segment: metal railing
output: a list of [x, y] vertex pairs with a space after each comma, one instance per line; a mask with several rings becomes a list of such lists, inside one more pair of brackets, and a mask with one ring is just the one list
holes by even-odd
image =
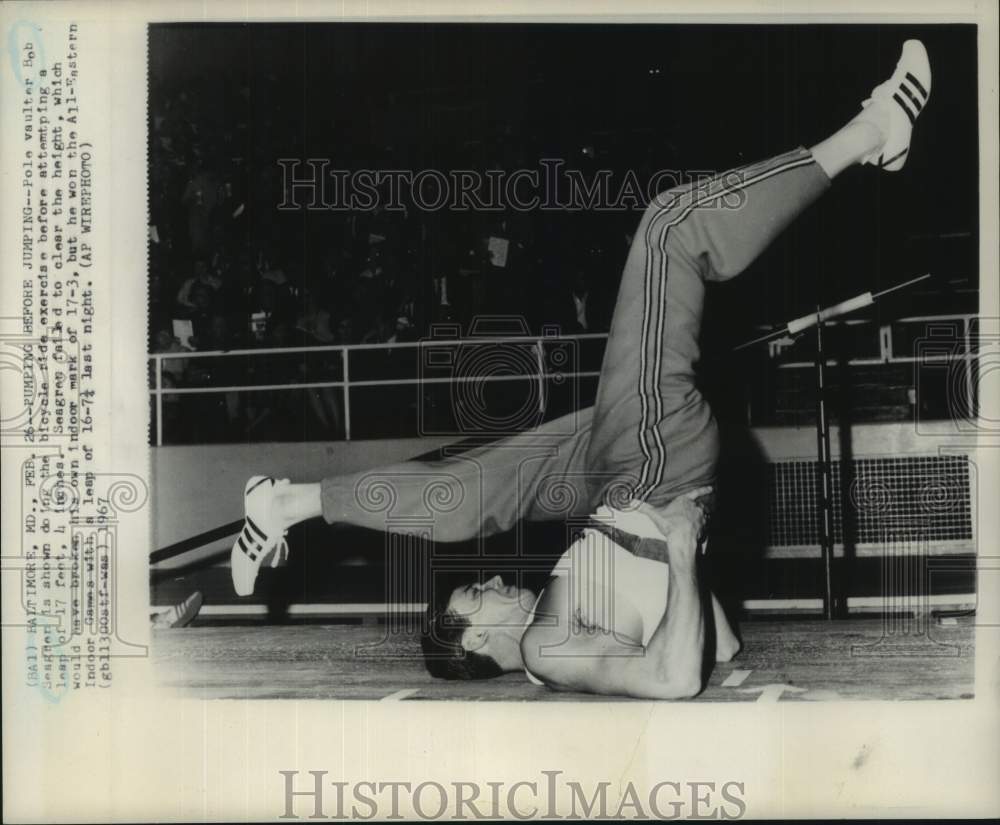
[[[351, 389], [361, 387], [448, 384], [467, 382], [496, 382], [533, 380], [537, 382], [540, 412], [544, 413], [547, 398], [546, 381], [558, 375], [563, 378], [597, 378], [600, 370], [560, 370], [556, 373], [546, 373], [544, 346], [562, 341], [607, 340], [606, 332], [574, 335], [505, 336], [475, 336], [467, 338], [426, 338], [419, 341], [348, 345], [331, 345], [158, 353], [147, 355], [154, 368], [150, 394], [155, 404], [155, 445], [163, 445], [163, 396], [202, 395], [216, 393], [251, 392], [341, 388], [344, 408], [344, 432], [346, 440], [351, 440]], [[485, 344], [531, 345], [536, 354], [536, 373], [433, 377], [393, 378], [352, 380], [350, 376], [350, 356], [353, 352], [416, 350], [445, 347], [473, 347]], [[163, 362], [169, 360], [185, 360], [232, 357], [256, 357], [268, 355], [291, 355], [299, 353], [339, 353], [342, 379], [321, 381], [186, 387], [165, 387], [163, 381]], [[972, 364], [979, 357], [972, 341], [972, 329], [976, 314], [952, 314], [939, 316], [916, 316], [899, 319], [879, 327], [880, 352], [878, 357], [865, 357], [848, 360], [848, 366], [965, 361], [969, 399], [974, 391]], [[959, 322], [962, 327], [962, 345], [957, 352], [919, 356], [897, 355], [893, 352], [892, 327], [899, 324]], [[779, 362], [776, 369], [815, 369], [815, 361]], [[872, 319], [852, 319], [828, 322], [828, 326], [872, 324]]]
[[[351, 440], [350, 393], [352, 388], [379, 386], [398, 386], [535, 380], [538, 384], [540, 412], [544, 412], [546, 380], [555, 376], [545, 371], [544, 344], [562, 341], [607, 340], [607, 333], [588, 333], [568, 336], [558, 335], [526, 336], [476, 336], [462, 339], [450, 338], [431, 338], [410, 342], [346, 345], [323, 345], [300, 347], [258, 348], [221, 351], [203, 351], [149, 354], [148, 358], [154, 365], [154, 386], [148, 391], [155, 398], [156, 446], [162, 446], [163, 396], [240, 392], [251, 392], [331, 388], [342, 388], [345, 440]], [[535, 350], [535, 373], [461, 376], [371, 379], [351, 380], [350, 375], [350, 353], [363, 351], [418, 350], [443, 347], [478, 346], [486, 344], [504, 344], [530, 346]], [[343, 378], [339, 380], [273, 384], [259, 384], [201, 387], [163, 387], [163, 360], [186, 360], [200, 358], [325, 353], [339, 353]], [[566, 378], [600, 377], [600, 370], [561, 371], [557, 374]]]
[[[973, 341], [973, 326], [979, 314], [964, 313], [932, 316], [909, 316], [879, 325], [878, 334], [879, 355], [872, 357], [857, 357], [846, 361], [848, 367], [878, 366], [896, 364], [924, 364], [965, 362], [964, 379], [969, 408], [965, 411], [970, 418], [974, 415], [975, 381], [973, 365], [980, 355]], [[895, 352], [893, 338], [893, 328], [899, 324], [957, 324], [961, 326], [961, 336], [954, 342], [959, 344], [951, 353], [931, 352], [916, 355], [900, 355]], [[781, 370], [815, 370], [816, 360], [788, 361], [776, 364], [775, 368]], [[842, 319], [828, 322], [827, 327], [867, 325], [875, 323], [872, 319]], [[841, 365], [836, 358], [828, 358], [825, 365], [832, 368]], [[932, 337], [927, 343], [944, 344], [944, 338], [935, 341]]]
[[[902, 318], [879, 326], [879, 339], [880, 353], [878, 357], [860, 358], [851, 359], [848, 363], [852, 366], [873, 365], [888, 363], [909, 363], [956, 360], [956, 354], [940, 355], [908, 356], [896, 355], [893, 350], [892, 327], [897, 324], [918, 323], [930, 324], [935, 323], [960, 322], [962, 326], [963, 355], [972, 355], [972, 323], [978, 318], [978, 314], [952, 314], [937, 316], [915, 316]], [[875, 323], [869, 319], [854, 319], [826, 322], [826, 326], [845, 326], [864, 325]], [[777, 365], [780, 369], [815, 368], [815, 360], [796, 362], [788, 362]], [[834, 367], [835, 361], [831, 358], [827, 363]]]

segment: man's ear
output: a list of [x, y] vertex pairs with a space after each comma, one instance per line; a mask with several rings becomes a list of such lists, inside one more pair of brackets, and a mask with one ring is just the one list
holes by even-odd
[[467, 627], [464, 632], [461, 639], [461, 644], [464, 650], [468, 652], [481, 652], [485, 647], [489, 639], [489, 633], [486, 628], [476, 627]]

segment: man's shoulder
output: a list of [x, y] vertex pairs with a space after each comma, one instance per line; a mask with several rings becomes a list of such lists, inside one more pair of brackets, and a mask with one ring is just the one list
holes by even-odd
[[564, 576], [552, 575], [538, 596], [532, 609], [526, 633], [539, 629], [556, 626], [559, 614], [559, 607], [566, 605], [565, 595], [567, 586]]
[[567, 586], [564, 577], [554, 576], [540, 593], [534, 605], [528, 625], [520, 640], [520, 648], [526, 675], [531, 682], [538, 685], [549, 684], [551, 662], [544, 655], [544, 649], [557, 643], [566, 636], [566, 617], [568, 602], [565, 594]]

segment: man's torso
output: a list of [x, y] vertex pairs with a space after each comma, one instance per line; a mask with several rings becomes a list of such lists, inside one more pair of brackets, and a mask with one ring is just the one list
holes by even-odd
[[[588, 527], [562, 556], [553, 569], [550, 581], [537, 600], [529, 624], [558, 622], [566, 628], [566, 634], [598, 630], [612, 634], [626, 645], [647, 645], [666, 610], [669, 570], [666, 563], [635, 555], [621, 544], [643, 539], [666, 541], [649, 519], [640, 513], [620, 511], [602, 507], [595, 516], [605, 528]], [[531, 673], [526, 673], [531, 681], [541, 684]], [[552, 656], [558, 656], [558, 650], [552, 650]], [[623, 542], [612, 540], [611, 534]]]

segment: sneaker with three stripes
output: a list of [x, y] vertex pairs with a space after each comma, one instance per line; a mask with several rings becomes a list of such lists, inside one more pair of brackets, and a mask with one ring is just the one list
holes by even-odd
[[[871, 120], [878, 123], [885, 134], [884, 144], [865, 157], [862, 162], [893, 173], [902, 169], [908, 156], [912, 131], [917, 119], [929, 100], [931, 89], [931, 70], [925, 46], [918, 40], [909, 40], [904, 43], [901, 56], [893, 74], [888, 80], [873, 89], [870, 97], [862, 103], [864, 110], [856, 120]], [[880, 107], [883, 111], [876, 111], [875, 107]]]
[[291, 483], [288, 479], [279, 480], [264, 476], [254, 476], [248, 480], [244, 491], [245, 514], [244, 525], [232, 548], [230, 557], [232, 581], [237, 594], [241, 596], [252, 595], [260, 567], [266, 562], [273, 568], [282, 565], [288, 557], [287, 531], [277, 504], [277, 494]]

